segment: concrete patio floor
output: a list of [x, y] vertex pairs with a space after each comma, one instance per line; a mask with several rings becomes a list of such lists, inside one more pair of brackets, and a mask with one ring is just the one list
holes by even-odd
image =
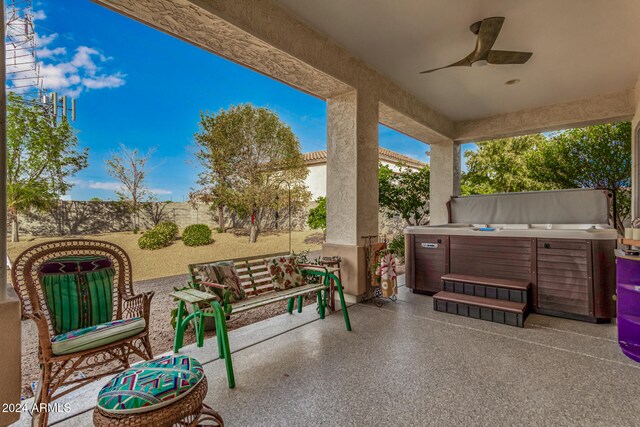
[[[347, 332], [339, 312], [320, 322], [313, 309], [299, 315], [284, 315], [233, 331], [230, 335], [237, 385], [235, 389], [227, 389], [224, 362], [216, 358], [216, 340], [208, 340], [202, 349], [191, 346], [183, 350], [204, 363], [210, 387], [206, 402], [221, 413], [227, 426], [340, 425], [358, 426], [373, 425], [525, 425], [640, 426], [640, 366], [625, 358], [617, 348], [615, 325], [598, 325], [532, 314], [522, 329], [434, 312], [431, 298], [412, 294], [402, 287], [399, 302], [386, 302], [382, 308], [367, 304], [354, 305], [349, 310], [354, 331]], [[75, 416], [51, 416], [55, 425], [66, 426], [90, 425], [98, 385], [73, 398]]]

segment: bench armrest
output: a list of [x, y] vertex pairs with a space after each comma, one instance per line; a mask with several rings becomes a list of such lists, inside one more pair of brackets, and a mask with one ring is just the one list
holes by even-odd
[[209, 287], [225, 290], [229, 287], [226, 285], [210, 282], [206, 282], [202, 281], [198, 283], [200, 284]]
[[313, 264], [297, 264], [297, 267], [301, 268], [304, 270], [315, 270], [327, 272], [327, 267]]

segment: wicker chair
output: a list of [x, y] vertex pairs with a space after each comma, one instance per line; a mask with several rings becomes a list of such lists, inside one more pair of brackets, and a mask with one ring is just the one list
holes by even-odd
[[[129, 357], [134, 354], [144, 359], [153, 358], [148, 332], [149, 326], [150, 305], [153, 293], [133, 294], [131, 263], [127, 254], [118, 246], [107, 242], [81, 239], [53, 241], [33, 246], [18, 256], [11, 269], [12, 283], [20, 299], [23, 319], [31, 319], [36, 323], [39, 337], [39, 359], [41, 366], [40, 379], [36, 393], [36, 404], [46, 404], [98, 378], [113, 374], [129, 367]], [[94, 256], [111, 262], [113, 279], [111, 314], [112, 321], [139, 318], [144, 319], [144, 329], [130, 336], [121, 337], [117, 341], [78, 351], [55, 354], [53, 347], [54, 339], [59, 333], [55, 328], [55, 321], [47, 303], [47, 296], [39, 274], [41, 266], [49, 261], [63, 257], [84, 257]], [[47, 426], [48, 414], [44, 412], [39, 414], [34, 414], [34, 424]], [[72, 377], [75, 371], [91, 369], [91, 374], [81, 378]], [[142, 322], [137, 319], [139, 329]], [[118, 362], [115, 366], [109, 362]]]

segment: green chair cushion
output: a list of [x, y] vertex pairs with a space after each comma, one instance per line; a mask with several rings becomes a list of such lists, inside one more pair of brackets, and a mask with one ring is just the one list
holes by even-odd
[[80, 329], [57, 335], [52, 340], [52, 352], [56, 355], [61, 355], [73, 353], [91, 349], [123, 339], [137, 334], [143, 331], [146, 325], [145, 319], [138, 317], [113, 321]]
[[52, 259], [41, 265], [38, 273], [45, 295], [46, 304], [50, 313], [55, 333], [60, 334], [112, 321], [113, 315], [114, 269], [111, 262], [107, 257], [97, 256], [77, 256], [75, 257], [63, 257]]
[[148, 412], [171, 404], [186, 396], [204, 377], [202, 365], [195, 359], [182, 355], [170, 355], [141, 363], [124, 371], [113, 378], [102, 388], [98, 395], [97, 406], [105, 412], [117, 414], [126, 414]]

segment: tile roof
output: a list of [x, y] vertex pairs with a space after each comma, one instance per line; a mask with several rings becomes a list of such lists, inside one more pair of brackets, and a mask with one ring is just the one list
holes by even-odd
[[[422, 168], [427, 164], [417, 160], [399, 153], [380, 147], [379, 150], [379, 159], [395, 164], [402, 163], [407, 166], [415, 168]], [[324, 164], [327, 160], [327, 154], [326, 150], [316, 151], [302, 154], [306, 165]]]

